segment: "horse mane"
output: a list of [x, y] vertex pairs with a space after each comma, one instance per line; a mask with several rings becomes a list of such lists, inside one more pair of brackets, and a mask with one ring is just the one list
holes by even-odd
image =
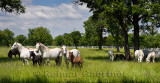
[[22, 44], [18, 43], [17, 41], [16, 43], [18, 47], [23, 47]]
[[40, 45], [43, 49], [47, 50], [49, 48], [44, 45], [45, 44], [40, 43]]

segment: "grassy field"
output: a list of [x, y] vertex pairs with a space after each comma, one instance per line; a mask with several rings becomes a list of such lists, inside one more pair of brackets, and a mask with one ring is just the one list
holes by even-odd
[[[69, 69], [67, 69], [65, 64], [66, 63], [62, 62], [61, 66], [56, 66], [55, 61], [50, 61], [51, 65], [50, 66], [46, 66], [38, 67], [40, 66], [34, 67], [33, 67], [31, 59], [29, 62], [31, 64], [29, 65], [22, 66], [22, 61], [18, 58], [14, 58], [14, 56], [13, 55], [13, 59], [8, 58], [7, 54], [10, 49], [11, 48], [4, 47], [0, 47], [0, 82], [4, 83], [11, 82], [24, 82], [22, 83], [29, 82], [106, 82], [112, 82], [116, 83], [121, 82], [125, 83], [126, 82], [132, 83], [133, 82], [151, 82], [155, 83], [160, 82], [160, 64], [159, 62], [153, 63], [148, 63], [144, 62], [140, 63], [132, 61], [128, 62], [129, 61], [119, 61], [121, 60], [115, 61], [110, 61], [107, 53], [109, 49], [104, 49], [100, 51], [100, 50], [89, 48], [81, 48], [77, 49], [81, 52], [81, 57], [83, 58], [84, 64], [83, 62], [83, 67], [81, 70], [78, 68], [72, 68], [71, 66], [71, 62], [69, 65]], [[120, 49], [120, 53], [124, 53], [122, 49]], [[131, 51], [133, 55], [133, 50], [131, 50]], [[116, 50], [115, 48], [114, 51]]]

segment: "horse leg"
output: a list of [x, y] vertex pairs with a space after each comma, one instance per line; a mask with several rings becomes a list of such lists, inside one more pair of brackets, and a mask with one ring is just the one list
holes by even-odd
[[155, 61], [155, 57], [152, 58], [154, 64]]
[[25, 60], [23, 58], [23, 67], [25, 64]]
[[27, 65], [29, 65], [29, 63], [27, 59], [23, 59], [27, 62]]
[[50, 61], [51, 60], [47, 59], [47, 64], [50, 65]]

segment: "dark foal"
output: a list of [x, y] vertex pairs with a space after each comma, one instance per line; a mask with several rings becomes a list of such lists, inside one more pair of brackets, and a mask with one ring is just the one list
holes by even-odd
[[118, 57], [119, 58], [122, 60], [122, 59], [125, 60], [125, 56], [122, 54], [115, 54], [116, 58], [115, 59], [116, 61]]
[[36, 56], [34, 52], [35, 51], [30, 51], [30, 56], [34, 57], [32, 59], [34, 67], [36, 64], [37, 66], [37, 61], [40, 67], [42, 62], [42, 57], [40, 56]]
[[15, 50], [10, 50], [8, 53], [8, 57], [11, 58], [12, 58], [13, 54], [16, 58], [17, 53], [18, 54], [20, 59], [20, 54], [18, 50], [19, 49], [13, 49]]
[[127, 57], [128, 62], [129, 61], [132, 60], [131, 55], [131, 53], [129, 53]]
[[75, 57], [73, 54], [73, 52], [69, 52], [69, 58], [71, 61], [73, 67], [75, 64], [79, 64], [78, 65], [81, 69], [82, 65], [82, 58], [78, 56], [79, 57]]

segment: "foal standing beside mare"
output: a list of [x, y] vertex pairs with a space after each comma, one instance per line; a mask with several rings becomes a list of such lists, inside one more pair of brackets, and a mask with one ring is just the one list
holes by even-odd
[[41, 55], [39, 56], [35, 56], [37, 55], [33, 52], [35, 51], [30, 51], [30, 56], [34, 58], [32, 58], [33, 64], [33, 66], [37, 65], [37, 61], [39, 65], [40, 66], [41, 66], [42, 60], [42, 56]]
[[8, 53], [8, 57], [11, 58], [12, 58], [13, 54], [15, 57], [15, 59], [17, 54], [18, 54], [20, 59], [20, 54], [18, 50], [19, 49], [12, 49], [14, 50], [10, 50]]
[[71, 60], [72, 66], [72, 67], [76, 64], [78, 64], [79, 67], [82, 68], [82, 62], [83, 62], [81, 57], [77, 56], [76, 58], [73, 54], [73, 52], [69, 52], [69, 59]]
[[63, 45], [62, 48], [62, 52], [64, 56], [64, 59], [67, 67], [68, 69], [69, 61], [70, 61], [69, 58], [69, 52], [73, 52], [73, 56], [78, 57], [79, 56], [80, 58], [80, 51], [76, 50], [78, 49], [73, 49], [71, 50], [67, 49], [65, 45]]

